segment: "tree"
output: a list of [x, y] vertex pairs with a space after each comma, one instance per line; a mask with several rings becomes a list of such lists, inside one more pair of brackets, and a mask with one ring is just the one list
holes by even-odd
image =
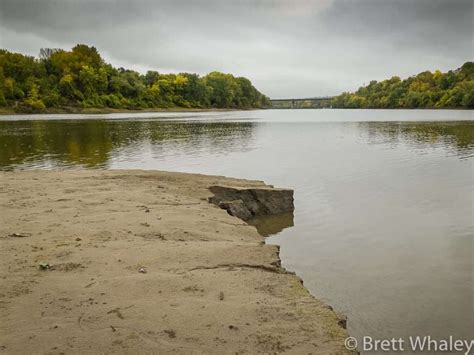
[[215, 107], [242, 108], [259, 107], [268, 103], [268, 99], [257, 90], [248, 79], [235, 77], [230, 74], [214, 72], [204, 77], [192, 73], [169, 74], [161, 74], [155, 71], [150, 71], [143, 75], [134, 71], [121, 68], [115, 68], [104, 62], [96, 48], [80, 44], [68, 51], [55, 48], [41, 48], [38, 59], [0, 49], [0, 105], [26, 111], [40, 111], [46, 108], [66, 106], [85, 107], [140, 108], [165, 107]]
[[423, 108], [462, 107], [471, 108], [474, 94], [473, 82], [474, 78], [474, 62], [467, 62], [460, 68], [446, 73], [442, 73], [437, 69], [433, 74], [429, 71], [425, 71], [403, 80], [395, 76], [390, 79], [379, 82], [375, 81], [371, 81], [367, 86], [359, 88], [355, 93], [343, 93], [332, 100], [332, 107], [351, 108]]
[[230, 74], [225, 74], [218, 72], [213, 72], [208, 74], [205, 78], [205, 84], [211, 88], [210, 99], [211, 106], [216, 107], [222, 108], [227, 107], [232, 107], [232, 106], [238, 85], [236, 83], [233, 76]]
[[38, 98], [38, 88], [36, 84], [32, 84], [31, 88], [28, 93], [27, 98], [24, 102], [24, 103], [27, 107], [29, 109], [35, 112], [44, 110], [45, 106], [41, 99]]

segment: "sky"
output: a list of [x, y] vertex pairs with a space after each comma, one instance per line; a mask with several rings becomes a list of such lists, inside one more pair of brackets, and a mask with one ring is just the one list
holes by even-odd
[[192, 72], [204, 74], [215, 70], [249, 78], [258, 89], [271, 98], [299, 98], [332, 95], [354, 90], [372, 80], [381, 80], [397, 75], [403, 78], [425, 70], [448, 70], [457, 68], [474, 58], [473, 0], [198, 0], [0, 0], [0, 48], [36, 56], [43, 47], [69, 49], [79, 43], [95, 46], [109, 63], [145, 73], [148, 69], [163, 72]]

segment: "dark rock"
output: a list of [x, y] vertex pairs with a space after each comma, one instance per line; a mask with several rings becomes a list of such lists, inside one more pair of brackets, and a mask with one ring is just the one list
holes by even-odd
[[278, 189], [267, 186], [250, 188], [246, 188], [219, 186], [212, 186], [208, 189], [215, 195], [209, 198], [209, 202], [214, 204], [228, 211], [228, 213], [244, 220], [248, 220], [254, 217], [270, 215], [276, 215], [291, 212], [294, 210], [293, 190], [289, 189]]
[[347, 316], [339, 314], [337, 314], [338, 318], [338, 325], [344, 329], [347, 329]]
[[245, 220], [252, 218], [252, 216], [251, 212], [247, 207], [242, 200], [235, 200], [231, 201], [223, 201], [219, 202], [218, 206], [223, 209], [224, 209], [231, 215], [242, 219]]

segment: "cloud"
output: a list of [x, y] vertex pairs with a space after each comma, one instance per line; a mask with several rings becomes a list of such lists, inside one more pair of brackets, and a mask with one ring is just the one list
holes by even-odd
[[249, 77], [260, 90], [272, 97], [302, 97], [333, 94], [346, 90], [352, 90], [373, 79], [381, 79], [395, 75], [407, 76], [428, 69], [452, 69], [473, 58], [472, 25], [473, 6], [471, 0], [255, 0], [205, 0], [197, 1], [165, 0], [156, 1], [148, 0], [127, 1], [123, 0], [1, 0], [0, 5], [0, 47], [35, 55], [41, 47], [58, 47], [69, 48], [78, 42], [93, 45], [114, 65], [134, 68], [141, 71], [152, 69], [163, 71], [189, 71], [204, 74], [215, 69]]

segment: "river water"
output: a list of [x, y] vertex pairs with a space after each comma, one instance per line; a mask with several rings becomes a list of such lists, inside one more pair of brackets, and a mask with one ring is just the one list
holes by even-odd
[[295, 217], [269, 223], [280, 232], [268, 238], [267, 242], [281, 245], [282, 264], [303, 278], [306, 286], [314, 295], [348, 316], [349, 333], [360, 339], [364, 335], [380, 339], [413, 335], [430, 335], [437, 338], [452, 336], [470, 340], [474, 327], [474, 283], [473, 279], [474, 241], [473, 213], [474, 179], [474, 111], [388, 110], [267, 110], [253, 111], [197, 113], [140, 113], [136, 114], [4, 116], [0, 118], [0, 170], [39, 169], [156, 169], [221, 175], [262, 180], [273, 185], [295, 189]]

